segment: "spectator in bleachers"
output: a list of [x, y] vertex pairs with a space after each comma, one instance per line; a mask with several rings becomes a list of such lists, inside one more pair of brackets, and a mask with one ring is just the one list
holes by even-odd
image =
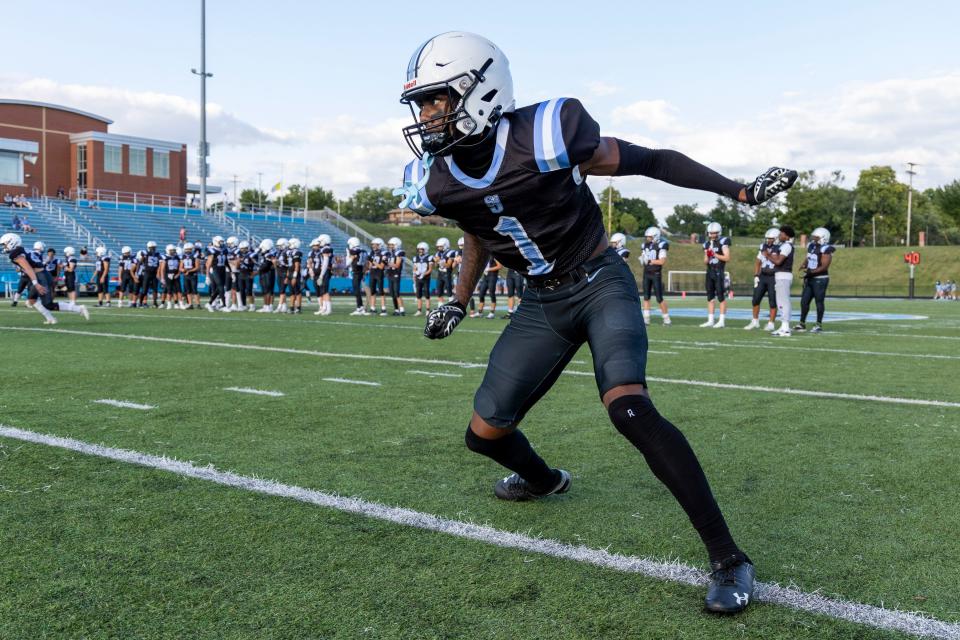
[[13, 195], [12, 197], [10, 193], [6, 193], [4, 197], [4, 205], [10, 207], [14, 207], [14, 200]]
[[37, 232], [36, 228], [31, 225], [30, 224], [26, 216], [25, 215], [20, 218], [21, 231], [25, 233], [35, 233]]
[[185, 226], [181, 226], [179, 232], [179, 240], [181, 244], [185, 243], [186, 241], [187, 230], [186, 230]]
[[18, 214], [14, 212], [12, 220], [11, 225], [14, 230], [18, 232], [22, 231], [22, 221]]
[[63, 200], [61, 199], [66, 199], [66, 193], [64, 187], [61, 185], [62, 186], [58, 186], [57, 193], [57, 198]]
[[15, 197], [14, 201], [16, 206], [20, 208], [28, 209], [32, 210], [32, 206], [23, 194], [19, 194], [19, 195]]

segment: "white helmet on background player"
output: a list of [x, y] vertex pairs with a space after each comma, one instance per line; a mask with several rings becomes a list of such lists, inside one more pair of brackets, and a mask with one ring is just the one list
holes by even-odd
[[0, 238], [0, 246], [2, 246], [3, 250], [8, 253], [21, 246], [21, 238], [18, 234], [12, 233], [4, 233]]
[[332, 243], [331, 237], [327, 234], [321, 234], [316, 238], [321, 247], [327, 246]]
[[416, 248], [418, 252], [421, 251], [427, 252], [429, 249], [429, 245], [425, 242], [422, 242], [422, 241], [417, 244]]
[[274, 243], [272, 239], [266, 238], [261, 241], [259, 248], [261, 252], [267, 252], [271, 251], [274, 247]]
[[285, 250], [287, 248], [288, 244], [288, 240], [285, 238], [278, 238], [276, 242], [276, 248], [281, 250]]
[[165, 248], [167, 255], [174, 255], [176, 251], [176, 246], [172, 244], [168, 244]]
[[402, 248], [402, 242], [400, 238], [396, 237], [390, 237], [387, 242], [388, 248], [392, 248], [394, 250], [398, 250]]
[[463, 248], [465, 243], [465, 239], [464, 237], [460, 237], [457, 242], [459, 248], [461, 249]]
[[[410, 148], [420, 157], [424, 151], [434, 155], [442, 155], [468, 137], [481, 135], [494, 128], [503, 114], [515, 111], [512, 78], [507, 58], [495, 44], [478, 35], [460, 31], [452, 31], [432, 37], [415, 50], [409, 62], [400, 102], [410, 106], [415, 123], [403, 128], [403, 134]], [[439, 91], [448, 96], [449, 112], [421, 123], [418, 103]]]
[[290, 249], [296, 250], [300, 249], [301, 245], [301, 241], [297, 238], [292, 238], [288, 240], [288, 245]]
[[436, 247], [441, 250], [446, 251], [450, 249], [450, 242], [448, 238], [444, 237], [439, 237], [436, 242]]
[[227, 247], [230, 248], [236, 248], [238, 243], [238, 238], [235, 236], [229, 236], [226, 241]]
[[150, 250], [154, 249], [158, 246], [157, 245], [155, 241], [148, 241], [146, 244], [147, 249]]
[[718, 238], [722, 231], [722, 226], [717, 222], [712, 222], [707, 225], [707, 235], [713, 234], [717, 234]]
[[71, 257], [75, 255], [75, 251], [74, 247], [70, 246], [68, 246], [64, 248], [64, 255], [67, 257]]
[[194, 244], [190, 242], [186, 242], [183, 246], [183, 249], [184, 253], [192, 253], [194, 250]]
[[818, 244], [828, 244], [830, 240], [831, 236], [829, 230], [823, 227], [819, 227], [814, 229], [811, 235], [814, 241]]
[[43, 242], [38, 240], [33, 245], [33, 250], [38, 252], [42, 252], [45, 248], [45, 244]]
[[238, 247], [239, 251], [240, 251], [244, 252], [249, 250], [250, 248], [250, 244], [248, 241], [244, 240], [239, 242]]
[[128, 256], [131, 252], [132, 250], [130, 246], [123, 246], [121, 250], [122, 255], [124, 256]]
[[659, 241], [661, 237], [661, 232], [659, 228], [655, 226], [651, 226], [646, 229], [645, 234], [646, 239], [650, 241], [655, 242]]
[[350, 237], [347, 241], [347, 245], [348, 249], [357, 249], [360, 245], [360, 240], [356, 237]]
[[610, 237], [610, 241], [614, 248], [618, 249], [623, 248], [626, 241], [626, 238], [624, 234], [619, 232], [614, 234]]
[[107, 250], [105, 246], [101, 245], [102, 246], [97, 246], [95, 249], [95, 255], [99, 257], [103, 257], [107, 254]]
[[778, 240], [780, 235], [780, 231], [778, 227], [772, 227], [767, 229], [765, 233], [764, 238], [767, 244], [772, 244]]
[[223, 244], [224, 240], [222, 236], [218, 235], [217, 235], [212, 238], [212, 245], [217, 248], [220, 248]]

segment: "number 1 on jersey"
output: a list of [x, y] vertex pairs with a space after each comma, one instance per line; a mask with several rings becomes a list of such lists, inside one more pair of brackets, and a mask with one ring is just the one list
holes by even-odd
[[494, 230], [500, 234], [512, 238], [520, 253], [530, 264], [527, 275], [537, 276], [549, 273], [554, 266], [554, 262], [547, 263], [540, 249], [529, 237], [518, 219], [513, 217], [501, 216]]

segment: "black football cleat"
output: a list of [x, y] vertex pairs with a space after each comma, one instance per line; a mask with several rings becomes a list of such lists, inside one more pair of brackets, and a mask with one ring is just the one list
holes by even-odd
[[559, 476], [557, 483], [551, 488], [545, 491], [536, 491], [532, 485], [515, 473], [497, 482], [494, 491], [497, 498], [512, 501], [529, 501], [555, 494], [562, 494], [569, 490], [571, 483], [571, 477], [567, 471], [559, 469], [555, 471]]
[[806, 327], [804, 323], [798, 323], [794, 326], [793, 331], [796, 332], [801, 333], [805, 331], [806, 331]]
[[711, 563], [710, 583], [705, 600], [705, 607], [707, 611], [722, 614], [731, 614], [741, 612], [747, 607], [754, 593], [755, 569], [749, 559], [736, 555], [731, 555], [723, 560]]
[[815, 334], [821, 333], [822, 332], [822, 328], [821, 324], [817, 323], [810, 331], [810, 333]]

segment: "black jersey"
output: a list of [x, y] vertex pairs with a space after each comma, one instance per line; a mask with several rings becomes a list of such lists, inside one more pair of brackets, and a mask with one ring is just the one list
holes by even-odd
[[73, 256], [65, 258], [64, 265], [65, 271], [71, 272], [75, 272], [78, 264], [78, 260]]
[[646, 261], [644, 268], [645, 273], [654, 274], [661, 274], [663, 265], [650, 263], [654, 260], [666, 258], [669, 248], [669, 244], [665, 241], [661, 239], [654, 242], [646, 242], [642, 245], [641, 252]]
[[[835, 247], [829, 243], [819, 244], [814, 242], [810, 242], [807, 247], [806, 267], [808, 271], [812, 271], [820, 266], [823, 254], [831, 254], [835, 252]], [[819, 277], [828, 275], [828, 269], [821, 273], [817, 273], [815, 277]]]
[[159, 267], [160, 262], [162, 257], [158, 252], [154, 251], [148, 251], [145, 257], [144, 262], [145, 266], [148, 271], [156, 271]]
[[620, 257], [625, 260], [629, 258], [630, 256], [630, 250], [624, 247], [622, 248], [615, 249]]
[[440, 273], [446, 273], [448, 269], [447, 264], [448, 266], [448, 251], [438, 250], [433, 254], [432, 258], [436, 266]]
[[[498, 274], [502, 264], [498, 263], [495, 257], [491, 256], [488, 260], [485, 273], [487, 275], [494, 275]], [[522, 273], [522, 271], [518, 270], [517, 271]]]
[[421, 278], [426, 274], [432, 263], [433, 256], [429, 254], [420, 255], [418, 254], [412, 258], [414, 274], [415, 278]]
[[576, 99], [560, 98], [521, 108], [504, 116], [498, 124], [492, 161], [485, 175], [478, 178], [470, 177], [458, 167], [452, 155], [433, 159], [425, 185], [420, 186], [427, 168], [423, 159], [414, 160], [405, 168], [404, 183], [410, 198], [407, 206], [421, 215], [439, 215], [456, 221], [460, 228], [480, 238], [484, 246], [504, 265], [531, 276], [565, 272], [578, 266], [591, 255], [604, 234], [601, 211], [577, 166], [592, 157], [600, 141], [599, 126]]
[[185, 275], [190, 275], [194, 269], [197, 265], [197, 262], [195, 258], [193, 252], [189, 253], [184, 253], [181, 260], [182, 267]]
[[709, 258], [707, 264], [708, 268], [721, 271], [725, 269], [726, 263], [719, 259], [717, 255], [722, 254], [723, 247], [729, 247], [731, 244], [729, 237], [722, 236], [715, 240], [708, 239], [703, 242], [702, 246], [705, 252], [712, 249], [715, 255]]
[[367, 253], [362, 247], [357, 247], [357, 248], [349, 250], [349, 254], [356, 257], [352, 263], [351, 270], [354, 275], [363, 274], [365, 270], [365, 264], [367, 260]]
[[792, 273], [794, 257], [793, 243], [789, 240], [776, 245], [775, 248], [770, 252], [785, 256], [785, 260], [779, 265], [775, 265], [775, 273]]
[[172, 273], [176, 273], [179, 271], [182, 259], [176, 255], [164, 255], [165, 268], [165, 272], [168, 276]]
[[57, 275], [60, 265], [60, 261], [58, 258], [54, 257], [44, 263], [44, 269], [53, 276]]
[[42, 255], [34, 251], [27, 251], [22, 247], [17, 247], [8, 254], [11, 262], [14, 263], [19, 256], [24, 256], [35, 271], [42, 270], [44, 266]]
[[[120, 267], [122, 272], [132, 271], [136, 268], [137, 264], [136, 258], [132, 255], [122, 255], [120, 259]], [[160, 257], [159, 256], [157, 264], [159, 264]], [[149, 253], [147, 257], [149, 260]], [[148, 267], [149, 269], [149, 262]]]
[[100, 257], [97, 257], [95, 265], [95, 274], [101, 274], [105, 272], [109, 272], [110, 264], [111, 260], [109, 256], [104, 256]]
[[288, 251], [287, 264], [291, 272], [298, 272], [303, 262], [303, 252], [298, 249], [292, 249]]
[[239, 264], [238, 262], [238, 267], [241, 272], [249, 274], [256, 270], [258, 258], [256, 252], [245, 251], [238, 254]]
[[267, 273], [274, 269], [275, 265], [275, 261], [277, 258], [277, 252], [274, 248], [268, 251], [262, 252], [258, 252], [258, 273], [262, 274]]
[[197, 246], [193, 251], [193, 258], [198, 266], [201, 271], [205, 263], [204, 256], [204, 252], [201, 247]]
[[213, 258], [211, 265], [213, 268], [220, 269], [225, 269], [228, 261], [228, 254], [226, 248], [211, 246], [207, 248], [207, 255], [208, 257], [212, 256]]
[[[394, 275], [400, 275], [402, 272], [405, 256], [405, 251], [402, 249], [395, 249], [397, 250], [387, 252], [385, 258], [387, 267], [386, 269], [389, 274]], [[394, 268], [394, 264], [399, 257], [400, 262], [398, 267]]]
[[318, 277], [325, 276], [331, 272], [333, 265], [334, 252], [332, 246], [327, 245], [320, 248], [318, 255], [318, 262], [315, 268], [315, 275]]
[[775, 251], [776, 244], [767, 245], [764, 241], [760, 246], [757, 256], [757, 258], [760, 262], [760, 275], [773, 275], [776, 270], [776, 266], [773, 262], [763, 255], [763, 250], [770, 250], [773, 254]]

